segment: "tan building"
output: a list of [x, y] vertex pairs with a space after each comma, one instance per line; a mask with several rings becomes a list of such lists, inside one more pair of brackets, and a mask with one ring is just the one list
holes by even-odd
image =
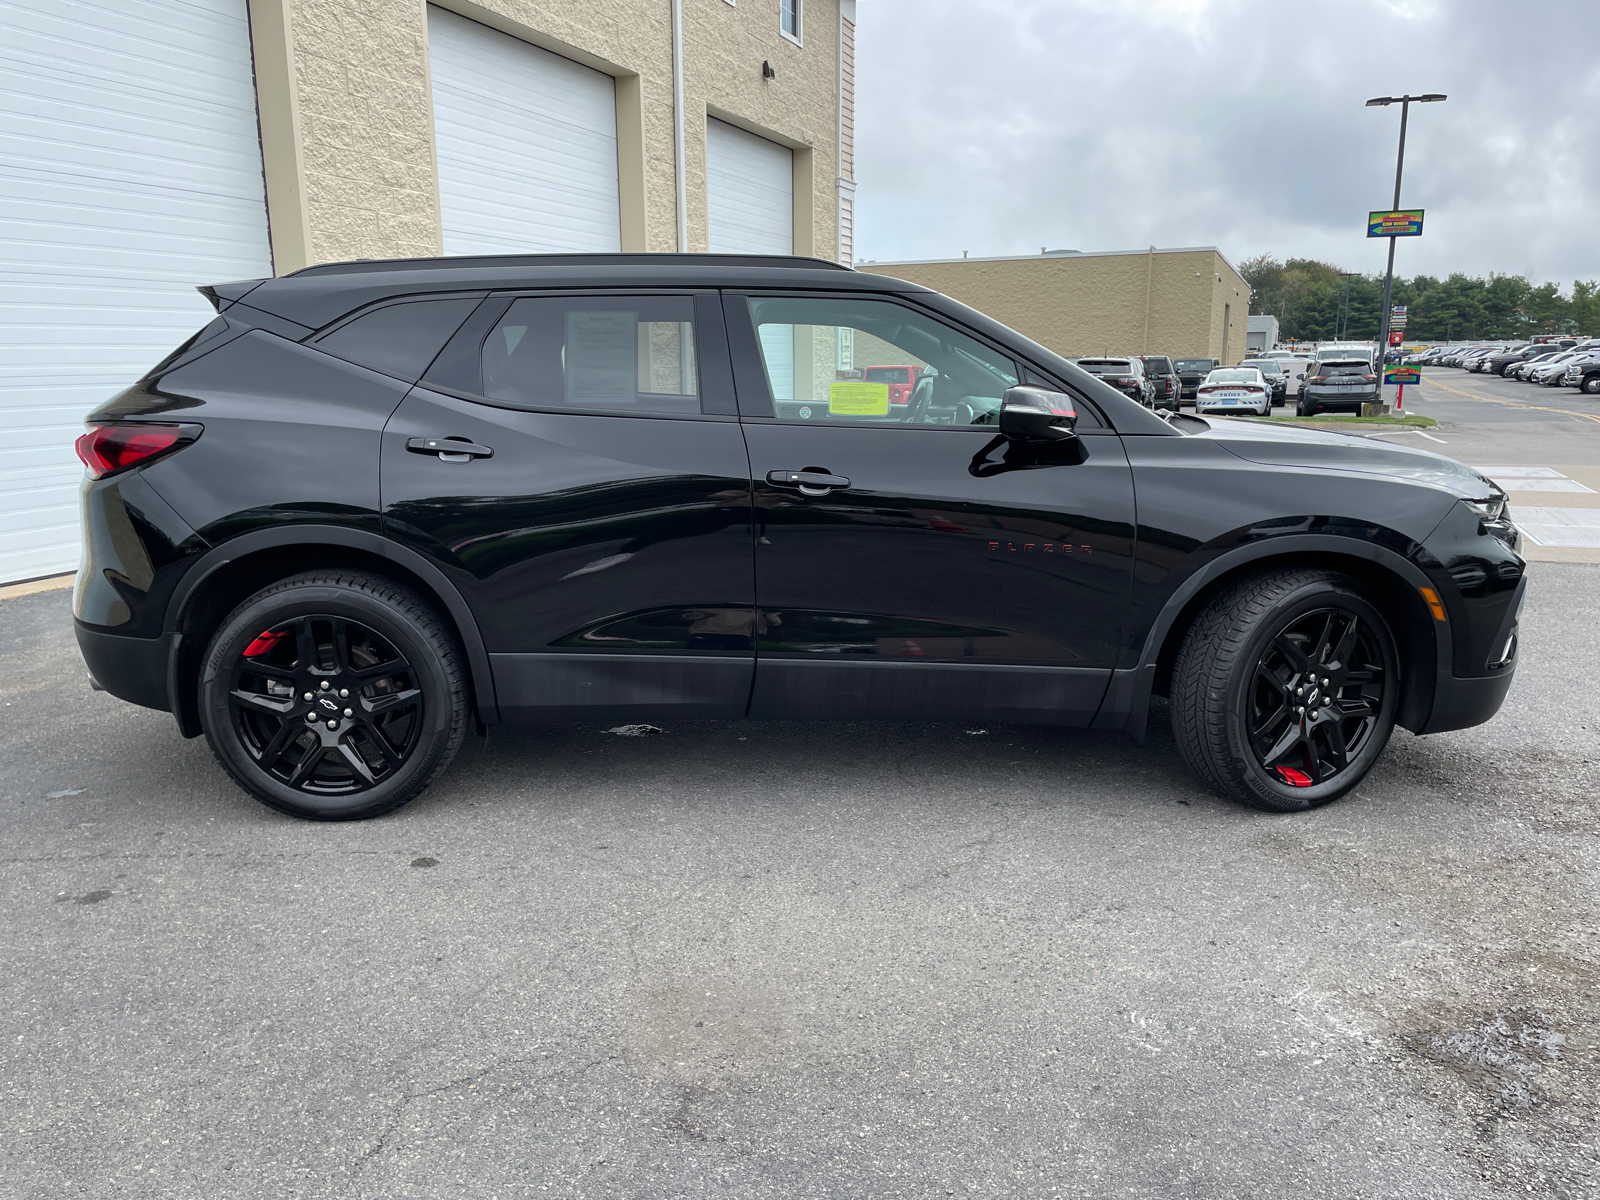
[[760, 250], [849, 259], [854, 0], [612, 0], [606, 4], [541, 0], [250, 0], [250, 16], [274, 265], [279, 273], [313, 262], [354, 258], [545, 250]]
[[1210, 357], [1232, 364], [1245, 356], [1250, 288], [1216, 248], [1150, 249], [1142, 252], [1079, 253], [1059, 250], [1034, 256], [858, 263], [857, 269], [894, 276], [944, 292], [1067, 357], [1109, 354], [1166, 354], [1175, 357]]
[[854, 0], [143, 0], [135, 5], [6, 0], [6, 37], [0, 39], [0, 129], [0, 275], [13, 281], [0, 331], [0, 435], [0, 583], [68, 571], [77, 564], [79, 464], [71, 451], [84, 417], [214, 316], [196, 285], [289, 272], [319, 262], [364, 258], [573, 251], [720, 251], [852, 257]]

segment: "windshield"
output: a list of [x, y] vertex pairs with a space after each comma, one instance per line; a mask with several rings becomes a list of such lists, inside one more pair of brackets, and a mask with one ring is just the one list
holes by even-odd
[[1189, 360], [1179, 360], [1176, 367], [1181, 371], [1209, 371], [1215, 364], [1215, 360], [1207, 359], [1193, 359]]
[[1345, 361], [1343, 362], [1326, 362], [1318, 364], [1318, 373], [1324, 375], [1363, 375], [1372, 373], [1371, 365], [1364, 361]]
[[1133, 366], [1128, 360], [1091, 359], [1079, 359], [1077, 364], [1088, 372], [1098, 375], [1111, 374], [1131, 374], [1135, 373]]
[[1216, 369], [1208, 375], [1207, 383], [1259, 383], [1259, 374], [1254, 370], [1238, 369]]
[[1156, 373], [1171, 373], [1173, 368], [1169, 360], [1164, 356], [1147, 356], [1142, 359], [1148, 371]]
[[1279, 375], [1283, 373], [1282, 368], [1279, 363], [1271, 360], [1260, 360], [1240, 365], [1248, 365], [1259, 369], [1263, 374], [1268, 376]]

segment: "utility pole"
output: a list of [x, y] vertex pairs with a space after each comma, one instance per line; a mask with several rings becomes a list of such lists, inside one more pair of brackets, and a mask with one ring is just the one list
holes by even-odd
[[1340, 307], [1336, 321], [1336, 338], [1341, 341], [1347, 340], [1348, 334], [1348, 324], [1350, 280], [1355, 273], [1340, 272], [1344, 282], [1344, 287]]
[[[1370, 99], [1365, 104], [1369, 107], [1386, 106], [1401, 102], [1402, 110], [1392, 211], [1398, 211], [1400, 207], [1402, 174], [1409, 108], [1411, 102], [1441, 102], [1447, 99], [1447, 95], [1433, 93], [1416, 96], [1382, 97]], [[1390, 326], [1392, 285], [1396, 237], [1390, 236], [1379, 331], [1378, 361], [1375, 365], [1381, 377], [1383, 364], [1387, 357]]]

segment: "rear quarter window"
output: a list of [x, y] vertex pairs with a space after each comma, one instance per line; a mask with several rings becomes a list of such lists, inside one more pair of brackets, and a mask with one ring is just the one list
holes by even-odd
[[314, 343], [319, 350], [410, 382], [417, 380], [483, 297], [473, 296], [397, 302], [366, 312], [320, 338]]

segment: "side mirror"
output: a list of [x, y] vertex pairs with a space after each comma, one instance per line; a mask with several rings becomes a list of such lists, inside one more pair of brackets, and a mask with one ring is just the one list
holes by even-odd
[[1073, 399], [1065, 394], [1031, 386], [1017, 386], [1007, 390], [1003, 397], [998, 420], [999, 431], [1004, 437], [1031, 442], [1068, 440], [1076, 437], [1075, 426], [1077, 415]]
[[1304, 372], [1302, 372], [1297, 375], [1297, 379], [1303, 379], [1306, 377]]

